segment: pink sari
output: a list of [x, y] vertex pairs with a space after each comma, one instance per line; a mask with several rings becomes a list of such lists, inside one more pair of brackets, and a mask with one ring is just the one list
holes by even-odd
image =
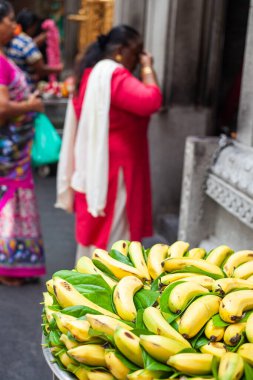
[[[10, 119], [8, 123], [0, 128], [0, 276], [17, 277], [37, 277], [45, 274], [45, 264], [42, 239], [39, 222], [39, 216], [37, 208], [34, 190], [34, 186], [31, 169], [31, 149], [33, 136], [34, 132], [33, 127], [34, 114], [28, 114]], [[3, 56], [0, 56], [0, 84], [8, 87], [9, 95], [11, 100], [20, 101], [26, 100], [29, 94], [29, 89], [24, 75], [13, 63]]]

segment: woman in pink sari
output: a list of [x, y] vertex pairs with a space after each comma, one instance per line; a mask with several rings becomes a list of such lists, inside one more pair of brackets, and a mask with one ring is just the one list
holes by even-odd
[[0, 283], [8, 285], [20, 285], [29, 279], [38, 277], [45, 274], [45, 268], [42, 237], [40, 232], [39, 217], [35, 200], [34, 187], [32, 176], [30, 155], [33, 136], [33, 121], [35, 113], [43, 111], [43, 106], [41, 100], [37, 98], [36, 94], [31, 94], [23, 72], [11, 61], [5, 56], [4, 47], [11, 39], [16, 26], [14, 13], [11, 5], [8, 1], [0, 0]]

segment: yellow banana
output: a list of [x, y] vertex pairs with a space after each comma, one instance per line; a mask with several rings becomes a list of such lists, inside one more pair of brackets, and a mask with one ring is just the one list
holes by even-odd
[[185, 281], [193, 282], [197, 283], [210, 290], [212, 290], [213, 282], [214, 284], [214, 279], [208, 276], [204, 275], [199, 275], [195, 273], [188, 273], [180, 272], [178, 273], [173, 273], [165, 275], [161, 277], [161, 284], [169, 285], [169, 284], [180, 280]]
[[110, 257], [107, 251], [100, 249], [96, 249], [93, 253], [92, 259], [100, 262], [108, 268], [116, 277], [120, 279], [126, 276], [133, 275], [134, 275], [140, 278], [143, 278], [141, 273], [135, 268], [129, 265], [123, 263]]
[[76, 341], [70, 339], [66, 334], [62, 334], [60, 337], [60, 340], [65, 346], [68, 350], [73, 348], [79, 345], [78, 344]]
[[223, 343], [219, 342], [210, 342], [207, 344], [203, 345], [200, 349], [201, 352], [203, 353], [210, 354], [218, 358], [219, 360], [227, 351], [226, 347]]
[[133, 372], [127, 376], [127, 379], [132, 380], [153, 380], [155, 377], [158, 378], [164, 373], [160, 371], [154, 371], [146, 369], [141, 369], [134, 372]]
[[176, 331], [164, 318], [161, 313], [157, 308], [153, 307], [149, 307], [144, 310], [143, 316], [143, 320], [148, 330], [154, 333], [155, 334], [164, 336], [175, 340], [184, 344], [185, 348], [187, 348], [191, 347], [190, 343], [185, 339], [183, 338], [181, 334]]
[[65, 314], [63, 314], [59, 312], [54, 312], [53, 316], [56, 322], [58, 328], [63, 334], [67, 334], [68, 329], [67, 329], [66, 325], [68, 321], [72, 321], [76, 319], [75, 317]]
[[207, 289], [203, 287], [197, 283], [193, 282], [184, 282], [175, 286], [172, 290], [169, 297], [168, 301], [168, 305], [171, 311], [174, 313], [180, 314], [181, 312], [194, 297], [205, 294], [209, 293], [208, 289]]
[[75, 364], [75, 363], [69, 356], [66, 352], [60, 352], [57, 356], [60, 360], [63, 365], [63, 366], [67, 368], [70, 364]]
[[54, 277], [54, 293], [60, 305], [64, 308], [70, 306], [74, 306], [79, 305], [86, 306], [101, 313], [118, 319], [119, 317], [115, 314], [97, 305], [78, 292], [71, 284], [64, 280], [58, 277]]
[[239, 354], [231, 352], [226, 352], [222, 357], [220, 361], [218, 372], [218, 380], [239, 380], [243, 376], [244, 368], [244, 364], [243, 360], [240, 356]]
[[119, 359], [115, 353], [115, 350], [106, 350], [105, 355], [106, 366], [113, 376], [118, 380], [125, 380], [127, 376], [130, 371], [130, 369]]
[[197, 353], [180, 353], [170, 357], [166, 363], [181, 372], [191, 375], [207, 375], [211, 373], [213, 355], [209, 354]]
[[82, 342], [88, 341], [90, 337], [89, 334], [90, 323], [86, 320], [75, 320], [73, 321], [67, 321], [65, 324], [66, 327], [77, 341]]
[[247, 262], [243, 264], [242, 264], [235, 269], [233, 273], [233, 277], [238, 278], [244, 279], [248, 279], [253, 273], [253, 260], [249, 261], [251, 262]]
[[126, 240], [121, 240], [117, 241], [112, 245], [111, 250], [116, 250], [118, 251], [125, 256], [126, 256], [128, 255], [128, 251], [130, 242]]
[[195, 273], [188, 273], [180, 272], [178, 273], [173, 273], [167, 274], [161, 277], [161, 283], [165, 285], [169, 285], [169, 284], [180, 280], [184, 280], [184, 282], [186, 278], [192, 277], [196, 277], [198, 275]]
[[253, 309], [253, 290], [239, 290], [227, 294], [222, 300], [219, 311], [220, 317], [226, 322], [232, 323], [239, 322], [243, 316], [243, 313], [248, 310]]
[[160, 274], [164, 272], [164, 269], [163, 269], [161, 264], [163, 260], [167, 257], [168, 251], [169, 246], [165, 244], [156, 244], [151, 247], [148, 257], [147, 266], [148, 266], [148, 270], [152, 278], [152, 279], [156, 279]]
[[217, 266], [213, 264], [209, 263], [202, 259], [193, 259], [186, 257], [182, 257], [184, 258], [169, 258], [165, 259], [162, 263], [164, 270], [168, 272], [178, 271], [195, 272], [199, 270], [201, 270], [207, 274], [209, 276], [216, 279], [225, 277], [221, 269]]
[[84, 345], [80, 345], [67, 351], [68, 355], [77, 361], [84, 364], [94, 366], [101, 366], [105, 367], [106, 366], [105, 357], [105, 350], [101, 345], [95, 344], [88, 344]]
[[226, 273], [227, 277], [231, 277], [232, 276], [235, 269], [240, 265], [246, 262], [253, 260], [253, 251], [249, 250], [241, 250], [243, 251], [238, 251], [234, 253], [228, 258], [223, 267], [224, 272]]
[[46, 284], [47, 290], [50, 294], [54, 294], [53, 285], [53, 279], [51, 279], [47, 281]]
[[53, 297], [47, 292], [43, 292], [44, 308], [46, 317], [49, 323], [50, 322], [54, 319], [53, 314], [56, 312], [48, 307], [53, 306]]
[[189, 243], [182, 241], [176, 241], [169, 247], [168, 252], [168, 257], [174, 258], [178, 258], [183, 257], [186, 252], [187, 252], [190, 245], [189, 244]]
[[207, 323], [205, 327], [205, 331], [204, 332], [206, 337], [212, 342], [218, 342], [222, 340], [224, 335], [225, 329], [225, 327], [219, 327], [215, 326], [212, 319], [210, 319]]
[[202, 259], [204, 258], [206, 254], [206, 250], [203, 248], [194, 248], [190, 250], [189, 250], [186, 256], [193, 259]]
[[112, 288], [117, 284], [117, 281], [114, 280], [108, 276], [103, 272], [100, 270], [95, 266], [90, 258], [86, 256], [82, 256], [78, 261], [76, 266], [76, 270], [80, 273], [87, 274], [97, 274], [101, 275], [108, 285]]
[[140, 343], [148, 353], [150, 355], [157, 360], [166, 363], [170, 356], [175, 354], [181, 351], [186, 348], [185, 344], [170, 338], [159, 335], [140, 335]]
[[109, 335], [113, 335], [117, 327], [122, 327], [127, 330], [132, 330], [132, 327], [123, 322], [118, 319], [103, 315], [87, 314], [86, 313], [86, 318], [90, 324], [93, 329], [102, 333], [108, 334]]
[[120, 352], [124, 355], [131, 361], [141, 367], [143, 367], [144, 362], [143, 364], [142, 352], [140, 346], [140, 338], [134, 334], [130, 331], [120, 327], [121, 328], [117, 328], [114, 334], [114, 341], [116, 345]]
[[213, 292], [215, 292], [219, 293], [219, 295], [223, 296], [231, 291], [238, 289], [253, 289], [253, 281], [251, 284], [250, 281], [236, 278], [223, 278], [225, 279], [220, 279], [215, 281], [213, 284]]
[[179, 333], [183, 335], [183, 337], [188, 339], [194, 337], [209, 320], [214, 315], [219, 312], [219, 306], [221, 301], [220, 297], [213, 295], [205, 295], [198, 298], [190, 304], [180, 319], [179, 328]]
[[92, 371], [88, 371], [87, 376], [88, 376], [88, 380], [115, 380], [112, 374], [110, 374], [110, 373], [98, 370], [94, 370]]
[[209, 263], [219, 266], [221, 266], [224, 261], [234, 252], [231, 248], [225, 245], [222, 245], [217, 247], [210, 252], [206, 258], [206, 261]]
[[88, 372], [84, 367], [80, 366], [77, 366], [72, 364], [67, 367], [67, 370], [71, 372], [80, 380], [88, 380]]
[[241, 339], [242, 335], [245, 330], [246, 324], [246, 322], [240, 322], [242, 323], [237, 323], [229, 325], [226, 329], [223, 337], [224, 343], [230, 346], [236, 346], [239, 342]]
[[122, 278], [119, 282], [115, 288], [113, 295], [113, 301], [118, 315], [123, 319], [129, 321], [134, 321], [136, 317], [137, 313], [135, 305], [133, 299], [135, 293], [143, 287], [143, 282], [138, 278], [134, 276], [127, 276]]
[[134, 241], [130, 243], [129, 248], [129, 256], [136, 269], [138, 270], [138, 272], [142, 274], [142, 278], [143, 278], [148, 281], [151, 279], [148, 270], [144, 257], [141, 243], [139, 242]]
[[249, 342], [253, 343], [253, 312], [248, 318], [246, 325], [245, 331], [246, 333], [247, 338]]
[[241, 345], [238, 350], [237, 353], [247, 362], [252, 366], [253, 366], [253, 343], [246, 343], [242, 345]]
[[249, 275], [251, 276], [247, 278], [247, 281], [253, 282], [253, 274], [251, 275]]

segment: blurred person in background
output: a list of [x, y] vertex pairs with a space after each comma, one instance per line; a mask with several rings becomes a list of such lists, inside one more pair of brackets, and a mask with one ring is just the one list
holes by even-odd
[[31, 149], [34, 132], [33, 127], [33, 122], [35, 114], [43, 111], [43, 105], [36, 93], [31, 94], [25, 75], [5, 54], [5, 47], [12, 38], [16, 25], [14, 11], [9, 1], [0, 0], [0, 283], [7, 285], [20, 285], [26, 282], [36, 279], [40, 276], [45, 274], [45, 265], [42, 236], [40, 231], [39, 216], [35, 198], [34, 187], [31, 168]]
[[[69, 103], [65, 121], [63, 142], [58, 169], [57, 186], [58, 196], [56, 206], [75, 212], [77, 249], [76, 260], [83, 255], [90, 255], [94, 247], [109, 249], [113, 242], [121, 239], [141, 241], [145, 237], [152, 236], [152, 214], [149, 158], [147, 133], [150, 116], [161, 108], [162, 96], [158, 86], [151, 55], [143, 52], [143, 42], [139, 33], [130, 26], [122, 25], [113, 28], [107, 35], [101, 35], [87, 50], [77, 69], [77, 93]], [[140, 81], [131, 74], [140, 63]]]
[[[35, 88], [36, 84], [39, 80], [47, 78], [50, 74], [60, 74], [63, 68], [61, 61], [60, 63], [59, 43], [54, 43], [53, 50], [54, 53], [49, 53], [49, 61], [45, 63], [45, 58], [47, 55], [47, 40], [51, 43], [55, 41], [54, 38], [55, 33], [51, 33], [53, 22], [52, 20], [45, 20], [45, 29], [42, 28], [43, 22], [36, 14], [28, 9], [23, 9], [17, 16], [17, 23], [20, 27], [21, 30], [14, 36], [8, 45], [6, 52], [7, 56], [11, 59], [26, 73], [28, 81], [33, 91]], [[49, 40], [47, 37], [48, 32], [51, 34]], [[57, 60], [53, 59], [57, 56]]]

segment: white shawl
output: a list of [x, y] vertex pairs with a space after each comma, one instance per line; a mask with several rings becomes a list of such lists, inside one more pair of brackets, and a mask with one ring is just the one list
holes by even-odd
[[78, 126], [71, 98], [68, 104], [64, 126], [62, 145], [58, 167], [57, 178], [57, 198], [56, 207], [62, 208], [68, 211], [73, 211], [73, 189], [86, 194], [88, 210], [94, 217], [104, 215], [104, 210], [106, 203], [108, 184], [108, 168], [109, 164], [108, 145], [109, 116], [111, 93], [111, 80], [113, 72], [121, 65], [112, 60], [106, 59], [97, 63], [94, 67], [89, 77], [82, 108], [80, 119]]

